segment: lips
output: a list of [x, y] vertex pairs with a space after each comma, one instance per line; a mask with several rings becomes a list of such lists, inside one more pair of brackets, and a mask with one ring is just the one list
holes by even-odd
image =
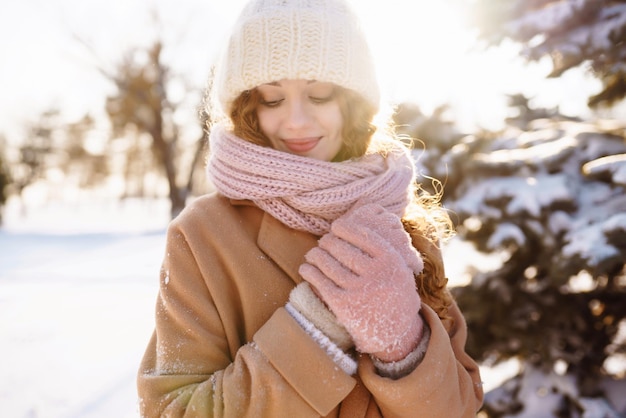
[[318, 144], [322, 137], [313, 137], [311, 138], [303, 138], [284, 140], [283, 141], [288, 150], [294, 153], [305, 153], [313, 149]]

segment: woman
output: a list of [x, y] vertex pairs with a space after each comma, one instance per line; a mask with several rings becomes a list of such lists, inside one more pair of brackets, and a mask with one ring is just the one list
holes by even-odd
[[244, 9], [232, 33], [215, 82], [220, 106], [229, 119], [211, 129], [208, 174], [217, 191], [194, 201], [169, 227], [156, 310], [156, 329], [146, 351], [138, 376], [141, 416], [232, 417], [474, 417], [483, 397], [477, 364], [465, 354], [466, 324], [448, 292], [438, 243], [450, 224], [435, 198], [426, 196], [414, 184], [414, 164], [407, 150], [371, 125], [379, 105], [379, 94], [370, 54], [355, 16], [343, 0], [252, 0]]

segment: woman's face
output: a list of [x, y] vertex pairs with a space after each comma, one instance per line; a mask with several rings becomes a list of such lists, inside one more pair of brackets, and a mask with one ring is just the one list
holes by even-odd
[[262, 85], [257, 88], [261, 96], [261, 100], [257, 110], [257, 115], [261, 130], [269, 140], [273, 148], [290, 153], [330, 162], [337, 154], [342, 147], [342, 138], [341, 133], [343, 121], [339, 105], [336, 99], [336, 89], [334, 84], [307, 80], [282, 80], [277, 82]]

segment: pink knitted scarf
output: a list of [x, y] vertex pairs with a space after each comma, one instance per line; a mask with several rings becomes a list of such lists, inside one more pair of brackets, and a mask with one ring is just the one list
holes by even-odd
[[289, 227], [321, 235], [328, 232], [332, 222], [357, 203], [377, 203], [401, 217], [409, 201], [414, 175], [413, 162], [407, 150], [399, 144], [389, 141], [392, 145], [386, 147], [384, 153], [369, 153], [359, 159], [340, 162], [328, 162], [300, 156], [253, 144], [238, 137], [220, 126], [215, 126], [210, 135], [210, 156], [207, 168], [209, 179], [220, 193], [229, 198], [250, 200], [262, 209]]

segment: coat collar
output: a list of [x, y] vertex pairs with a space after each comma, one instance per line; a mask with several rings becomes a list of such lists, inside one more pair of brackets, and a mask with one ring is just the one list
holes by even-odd
[[300, 283], [303, 280], [298, 271], [301, 264], [305, 261], [304, 256], [310, 249], [317, 245], [318, 237], [310, 233], [302, 231], [295, 230], [285, 225], [267, 213], [263, 213], [263, 218], [261, 222], [257, 243], [260, 249], [266, 253], [279, 267], [289, 275], [296, 284]]

